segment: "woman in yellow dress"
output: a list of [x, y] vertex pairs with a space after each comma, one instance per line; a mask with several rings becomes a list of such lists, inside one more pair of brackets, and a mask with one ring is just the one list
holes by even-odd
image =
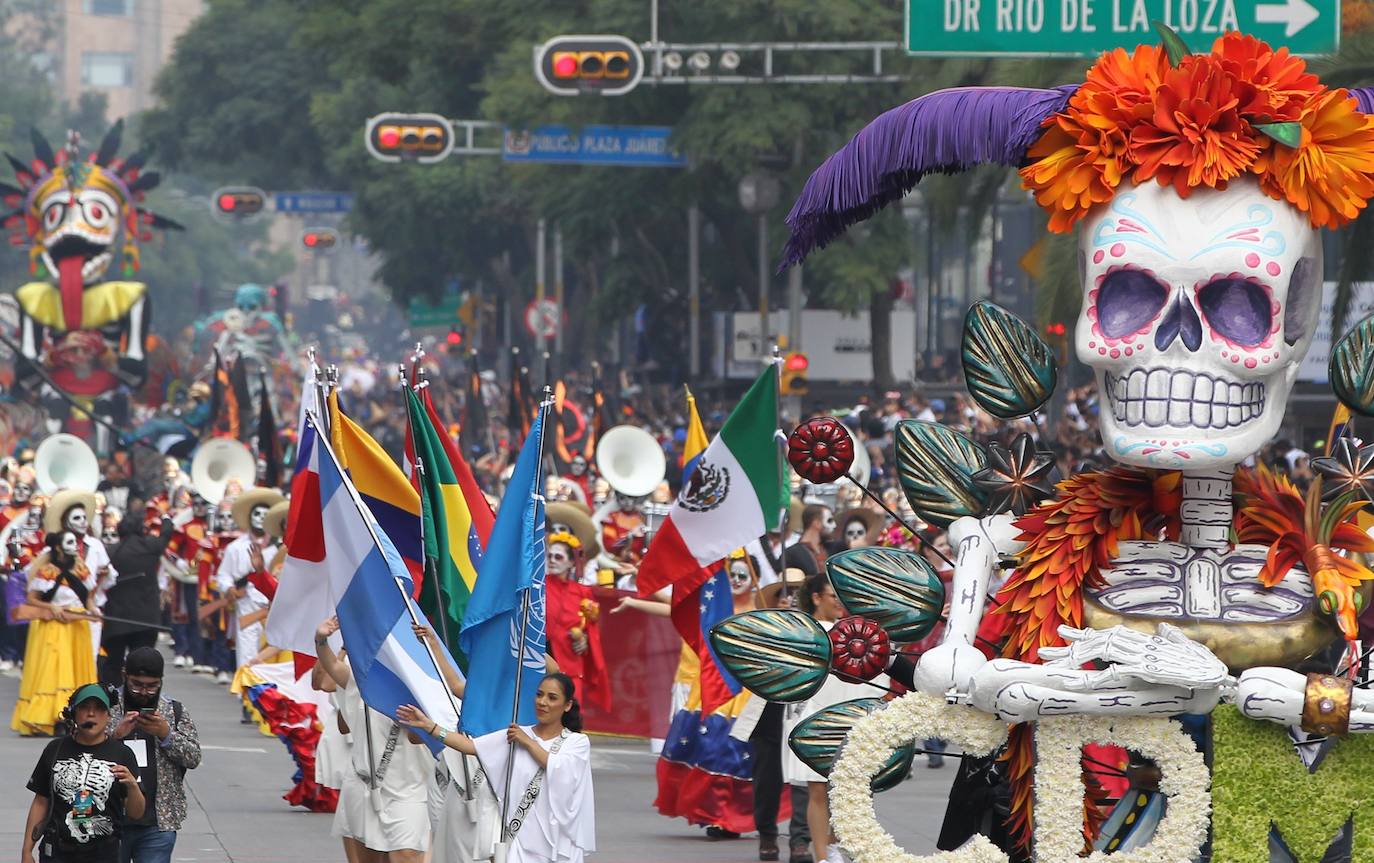
[[75, 533], [66, 530], [48, 534], [46, 541], [47, 549], [30, 566], [26, 602], [37, 610], [39, 616], [30, 623], [20, 693], [11, 720], [12, 729], [24, 735], [52, 735], [57, 721], [72, 692], [82, 685], [96, 679], [95, 657], [92, 648], [90, 621], [85, 615], [95, 616], [95, 579], [82, 558], [80, 540]]

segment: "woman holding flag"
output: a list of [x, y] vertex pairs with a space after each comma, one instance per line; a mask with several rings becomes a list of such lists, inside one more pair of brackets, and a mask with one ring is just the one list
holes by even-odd
[[[505, 832], [509, 847], [508, 863], [582, 863], [586, 854], [595, 851], [595, 819], [589, 738], [581, 733], [582, 719], [572, 679], [560, 672], [544, 675], [535, 695], [536, 724], [529, 726], [516, 725], [475, 738], [439, 726], [418, 708], [408, 705], [398, 708], [397, 722], [426, 733], [458, 752], [478, 757], [488, 777], [504, 776], [514, 743], [510, 788], [512, 799]], [[503, 790], [497, 782], [490, 787], [500, 797]]]

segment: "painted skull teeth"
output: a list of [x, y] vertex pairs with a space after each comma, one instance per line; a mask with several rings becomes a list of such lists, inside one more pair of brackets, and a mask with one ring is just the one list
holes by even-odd
[[51, 273], [58, 273], [58, 260], [73, 254], [79, 254], [86, 258], [81, 267], [82, 280], [89, 284], [101, 279], [114, 258], [110, 250], [111, 236], [95, 232], [77, 225], [68, 224], [60, 228], [46, 239], [42, 256], [44, 264]]
[[1264, 412], [1266, 388], [1263, 382], [1243, 383], [1202, 373], [1156, 368], [1134, 370], [1122, 375], [1104, 373], [1104, 390], [1114, 418], [1129, 427], [1157, 427], [1226, 429], [1246, 424]]

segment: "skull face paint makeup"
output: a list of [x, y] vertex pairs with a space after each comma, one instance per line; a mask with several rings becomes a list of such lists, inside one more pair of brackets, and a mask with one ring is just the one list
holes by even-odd
[[88, 516], [84, 506], [77, 505], [69, 509], [64, 520], [64, 528], [80, 535], [84, 535], [87, 531], [89, 526]]
[[60, 547], [63, 553], [69, 556], [74, 557], [78, 554], [79, 542], [77, 535], [69, 531], [63, 533]]
[[571, 549], [563, 543], [550, 543], [546, 551], [546, 568], [549, 575], [562, 578], [570, 577], [573, 564], [573, 559]]
[[269, 508], [263, 505], [259, 505], [254, 507], [250, 510], [249, 519], [250, 529], [257, 534], [261, 534], [264, 528], [265, 515]]
[[748, 563], [743, 560], [736, 560], [729, 563], [728, 572], [732, 595], [739, 596], [748, 593], [752, 588], [752, 575]]

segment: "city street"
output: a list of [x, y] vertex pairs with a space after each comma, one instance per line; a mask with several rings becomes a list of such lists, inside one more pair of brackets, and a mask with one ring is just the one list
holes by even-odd
[[[178, 863], [269, 863], [277, 861], [343, 862], [341, 845], [329, 835], [332, 816], [290, 808], [280, 797], [289, 786], [292, 763], [283, 745], [240, 723], [237, 702], [208, 678], [168, 667], [166, 693], [181, 700], [197, 723], [205, 756], [202, 766], [188, 775], [190, 815], [178, 838], [174, 860]], [[682, 821], [662, 818], [653, 811], [655, 760], [644, 741], [593, 737], [593, 761], [596, 790], [598, 860], [607, 863], [638, 863], [645, 860], [741, 863], [757, 859], [755, 839], [714, 842]], [[957, 760], [947, 759], [943, 770], [929, 770], [919, 759], [911, 781], [879, 798], [878, 810], [886, 826], [910, 853], [932, 852]], [[16, 855], [31, 795], [23, 787], [46, 741], [22, 738], [7, 730], [0, 734], [0, 774], [6, 778], [0, 789], [0, 842]], [[12, 705], [18, 693], [18, 671], [0, 676], [0, 704]]]

